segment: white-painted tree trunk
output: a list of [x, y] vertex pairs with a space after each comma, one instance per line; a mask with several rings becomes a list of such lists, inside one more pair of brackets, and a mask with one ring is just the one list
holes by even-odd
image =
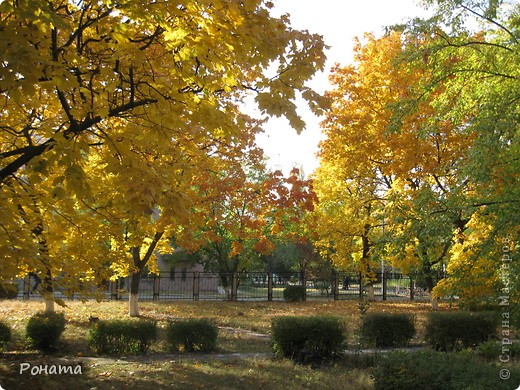
[[45, 312], [48, 313], [54, 313], [55, 311], [55, 303], [52, 294], [44, 294], [45, 306]]
[[368, 285], [367, 288], [367, 300], [371, 302], [375, 301], [375, 293], [374, 286], [372, 285]]
[[132, 317], [138, 317], [139, 315], [138, 295], [137, 293], [129, 294], [129, 315]]
[[438, 310], [439, 308], [438, 298], [432, 296], [430, 292], [430, 299], [433, 311], [434, 310]]

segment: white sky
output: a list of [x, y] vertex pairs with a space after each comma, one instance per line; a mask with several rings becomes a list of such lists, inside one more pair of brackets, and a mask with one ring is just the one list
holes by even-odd
[[[373, 32], [377, 35], [381, 34], [385, 26], [401, 23], [413, 17], [426, 15], [426, 11], [416, 4], [415, 0], [273, 0], [276, 14], [290, 13], [292, 27], [296, 29], [305, 29], [312, 33], [317, 33], [323, 36], [326, 44], [332, 47], [327, 52], [327, 61], [326, 72], [318, 74], [309, 85], [320, 92], [329, 89], [328, 74], [331, 67], [335, 62], [345, 65], [351, 62], [352, 58], [353, 40], [356, 36], [362, 36], [366, 32]], [[318, 149], [318, 144], [322, 136], [319, 126], [321, 119], [313, 115], [305, 106], [301, 106], [299, 112], [307, 124], [306, 129], [299, 135], [291, 128], [286, 120], [275, 118], [270, 120], [264, 127], [266, 132], [257, 138], [258, 145], [264, 149], [265, 153], [269, 158], [269, 166], [273, 169], [282, 169], [286, 174], [293, 166], [302, 167], [307, 176], [319, 165], [315, 156]]]

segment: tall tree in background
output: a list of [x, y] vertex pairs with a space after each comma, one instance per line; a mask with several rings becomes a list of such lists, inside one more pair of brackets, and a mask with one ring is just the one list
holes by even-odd
[[[408, 31], [417, 36], [430, 35], [430, 41], [415, 52], [418, 57], [426, 57], [433, 74], [431, 85], [445, 84], [444, 90], [433, 98], [437, 118], [451, 121], [461, 129], [461, 134], [474, 139], [471, 150], [463, 160], [458, 163], [458, 174], [461, 179], [472, 184], [472, 190], [468, 195], [466, 206], [472, 212], [463, 235], [458, 237], [457, 244], [451, 249], [453, 260], [448, 268], [450, 277], [438, 287], [438, 296], [454, 294], [470, 301], [495, 299], [500, 294], [503, 244], [506, 239], [512, 256], [510, 283], [518, 285], [518, 254], [515, 247], [520, 231], [520, 197], [518, 181], [520, 170], [519, 152], [520, 82], [520, 5], [513, 1], [459, 1], [445, 0], [426, 2], [435, 7], [434, 16], [429, 20], [415, 22]], [[424, 98], [432, 98], [430, 93], [425, 93]], [[520, 291], [516, 288], [510, 291]]]
[[293, 100], [300, 94], [319, 112], [320, 97], [303, 84], [324, 65], [322, 37], [291, 29], [287, 15], [276, 19], [268, 13], [273, 4], [267, 1], [199, 1], [186, 4], [176, 1], [88, 1], [6, 0], [0, 4], [0, 51], [3, 57], [0, 72], [0, 101], [2, 116], [0, 124], [0, 248], [3, 258], [0, 275], [7, 279], [28, 272], [44, 273], [51, 282], [59, 274], [65, 289], [80, 272], [95, 275], [98, 268], [106, 268], [105, 259], [114, 260], [114, 268], [138, 273], [166, 236], [168, 226], [180, 223], [189, 207], [193, 173], [205, 170], [208, 156], [228, 153], [235, 146], [251, 135], [249, 128], [257, 126], [239, 111], [240, 102], [252, 92], [259, 108], [266, 115], [286, 116], [299, 132], [304, 125], [296, 114]]
[[[508, 269], [518, 269], [517, 253], [514, 248], [519, 231], [518, 155], [519, 113], [519, 4], [503, 1], [447, 1], [428, 1], [436, 6], [434, 17], [426, 21], [415, 21], [406, 28], [395, 28], [379, 40], [369, 36], [358, 46], [355, 66], [334, 68], [332, 79], [336, 89], [328, 93], [334, 102], [323, 126], [329, 137], [322, 144], [322, 164], [316, 176], [316, 189], [321, 202], [319, 207], [321, 242], [328, 243], [327, 227], [339, 226], [343, 229], [355, 227], [353, 222], [333, 224], [335, 211], [352, 207], [358, 219], [362, 205], [377, 204], [381, 207], [374, 216], [384, 221], [385, 233], [381, 240], [373, 239], [372, 257], [379, 255], [401, 269], [422, 272], [433, 298], [458, 295], [463, 301], [496, 300], [500, 293], [503, 243], [507, 241], [511, 259]], [[435, 287], [436, 267], [446, 267], [448, 277]], [[338, 237], [328, 241], [338, 248], [350, 241]], [[363, 191], [352, 191], [352, 184], [357, 182]], [[509, 276], [512, 284], [517, 280], [513, 271]], [[371, 191], [376, 183], [381, 183], [375, 192]]]
[[[378, 39], [368, 34], [356, 47], [356, 65], [335, 68], [331, 79], [336, 88], [328, 94], [333, 102], [323, 126], [328, 136], [321, 149], [322, 164], [317, 172], [316, 185], [319, 200], [320, 231], [322, 246], [332, 239], [332, 247], [337, 263], [348, 262], [356, 252], [362, 270], [369, 279], [375, 265], [385, 259], [406, 271], [419, 271], [426, 278], [429, 292], [434, 288], [433, 267], [445, 260], [456, 229], [465, 229], [466, 218], [460, 210], [468, 187], [457, 174], [457, 162], [464, 158], [472, 143], [472, 138], [461, 135], [460, 130], [448, 119], [436, 120], [432, 99], [444, 86], [439, 84], [429, 98], [419, 101], [425, 87], [429, 85], [431, 74], [425, 62], [410, 65], [402, 59], [406, 49], [414, 51], [424, 43], [420, 39], [397, 32], [392, 32]], [[414, 109], [399, 110], [408, 105]], [[440, 223], [440, 229], [432, 228]], [[340, 209], [343, 217], [337, 216]]]

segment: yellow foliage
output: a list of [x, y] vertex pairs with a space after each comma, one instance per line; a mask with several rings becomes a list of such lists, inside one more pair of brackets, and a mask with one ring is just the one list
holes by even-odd
[[[0, 104], [2, 111], [0, 142], [0, 273], [7, 278], [25, 272], [60, 274], [64, 283], [71, 287], [80, 279], [105, 278], [144, 266], [155, 250], [166, 250], [168, 238], [177, 235], [181, 226], [201, 222], [202, 196], [196, 189], [211, 172], [223, 172], [229, 162], [246, 158], [257, 159], [260, 154], [253, 146], [260, 123], [241, 113], [241, 102], [250, 93], [267, 95], [273, 105], [260, 107], [266, 115], [285, 115], [301, 130], [302, 124], [296, 120], [294, 100], [298, 92], [318, 111], [321, 107], [318, 96], [304, 84], [325, 65], [324, 42], [320, 36], [290, 28], [288, 17], [276, 18], [270, 15], [271, 3], [259, 0], [240, 2], [222, 0], [190, 2], [182, 6], [171, 0], [157, 2], [130, 0], [120, 6], [110, 1], [94, 2], [26, 0], [6, 0], [0, 3], [0, 51], [3, 57], [0, 72]], [[280, 63], [279, 75], [275, 77], [264, 70], [272, 63]], [[263, 221], [251, 221], [251, 229], [264, 229]], [[219, 186], [225, 186], [229, 178], [220, 178]], [[244, 194], [250, 203], [255, 193]]]

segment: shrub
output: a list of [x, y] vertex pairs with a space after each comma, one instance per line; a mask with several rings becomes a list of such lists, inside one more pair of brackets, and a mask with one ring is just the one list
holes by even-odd
[[88, 338], [88, 343], [97, 353], [113, 355], [122, 354], [145, 354], [157, 336], [157, 329], [155, 321], [139, 320], [113, 320], [111, 321], [97, 321], [90, 330]]
[[504, 389], [510, 389], [512, 383], [520, 383], [520, 370], [511, 368], [511, 378], [506, 381], [499, 377], [500, 368], [478, 360], [474, 356], [462, 353], [452, 353], [448, 354], [430, 351], [422, 351], [413, 353], [399, 352], [392, 352], [381, 358], [376, 365], [373, 371], [376, 390], [424, 389], [435, 390], [454, 390], [469, 389], [473, 390]]
[[304, 301], [306, 292], [305, 287], [300, 285], [288, 285], [283, 291], [283, 297], [285, 301], [291, 302]]
[[18, 295], [18, 285], [14, 283], [0, 283], [0, 299], [16, 299]]
[[186, 319], [170, 323], [167, 330], [167, 339], [170, 351], [181, 351], [192, 352], [196, 351], [209, 352], [216, 349], [218, 332], [218, 327], [208, 319]]
[[368, 345], [375, 347], [390, 347], [407, 345], [415, 333], [413, 317], [406, 314], [376, 313], [371, 313], [364, 316], [361, 328], [361, 340]]
[[32, 316], [29, 320], [26, 327], [26, 336], [31, 342], [32, 346], [43, 351], [53, 350], [57, 348], [57, 343], [65, 328], [65, 324], [66, 322], [63, 313], [54, 313], [40, 312]]
[[502, 344], [502, 340], [497, 341], [495, 340], [489, 340], [477, 346], [475, 350], [475, 354], [480, 357], [489, 361], [498, 361], [501, 359], [513, 360], [517, 359], [520, 355], [520, 344], [516, 340], [509, 344]]
[[273, 348], [276, 354], [302, 362], [306, 362], [310, 360], [322, 360], [334, 356], [344, 345], [346, 338], [346, 332], [342, 322], [338, 317], [324, 316], [301, 317], [287, 316], [273, 318], [272, 324], [272, 332]]
[[11, 330], [9, 326], [3, 322], [0, 322], [0, 349], [2, 349], [11, 339], [12, 334]]
[[437, 312], [430, 313], [426, 326], [426, 340], [435, 350], [450, 351], [460, 350], [466, 348], [473, 348], [491, 338], [496, 334], [499, 318], [496, 312]]
[[501, 345], [495, 340], [489, 340], [479, 345], [475, 349], [475, 354], [480, 357], [487, 360], [492, 361], [497, 359], [501, 353]]

